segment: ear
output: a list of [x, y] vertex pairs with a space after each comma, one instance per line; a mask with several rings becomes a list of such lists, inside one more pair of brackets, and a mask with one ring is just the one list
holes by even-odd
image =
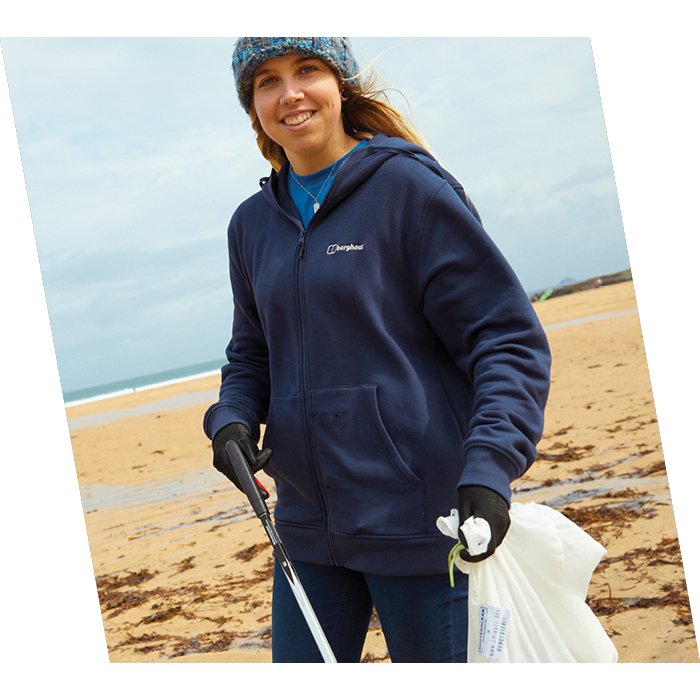
[[347, 90], [343, 85], [340, 90], [340, 96], [341, 102], [347, 102], [349, 98], [349, 95]]

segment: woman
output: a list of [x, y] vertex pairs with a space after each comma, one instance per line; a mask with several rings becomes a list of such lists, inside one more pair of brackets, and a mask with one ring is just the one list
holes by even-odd
[[[277, 486], [276, 525], [339, 662], [359, 661], [373, 607], [377, 609], [392, 661], [466, 661], [466, 577], [451, 590], [446, 565], [451, 542], [437, 531], [435, 520], [457, 506], [463, 520], [474, 514], [488, 520], [493, 538], [483, 558], [493, 553], [507, 531], [511, 483], [534, 462], [549, 385], [550, 356], [545, 335], [516, 276], [484, 231], [477, 212], [457, 181], [436, 162], [408, 123], [363, 83], [347, 40], [339, 37], [243, 37], [235, 44], [233, 67], [240, 103], [250, 115], [260, 150], [273, 166], [272, 175], [234, 213], [227, 233], [235, 319], [218, 401], [205, 413], [205, 431], [213, 441], [214, 465], [235, 482], [224, 448], [229, 438], [237, 441], [254, 471], [264, 467]], [[283, 577], [277, 569], [273, 583], [272, 648], [274, 662], [321, 660]], [[262, 423], [266, 425], [263, 450], [257, 448]]]

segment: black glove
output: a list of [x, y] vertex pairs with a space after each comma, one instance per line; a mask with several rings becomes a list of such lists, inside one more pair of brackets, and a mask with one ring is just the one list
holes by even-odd
[[[213, 452], [213, 466], [227, 477], [238, 489], [242, 490], [225, 449], [226, 443], [232, 439], [239, 447], [253, 474], [266, 466], [273, 452], [268, 448], [260, 450], [245, 426], [238, 423], [232, 423], [219, 430], [214, 437], [212, 444]], [[261, 495], [265, 500], [271, 495], [257, 478], [255, 479]]]
[[[509, 505], [503, 497], [493, 490], [486, 487], [470, 485], [459, 487], [458, 492], [458, 506], [460, 527], [471, 516], [482, 518], [488, 522], [491, 530], [491, 539], [485, 552], [479, 555], [471, 556], [466, 549], [460, 552], [461, 558], [469, 562], [479, 562], [491, 556], [495, 550], [499, 546], [506, 534], [510, 525]], [[461, 529], [458, 534], [460, 541], [466, 548], [467, 544]]]

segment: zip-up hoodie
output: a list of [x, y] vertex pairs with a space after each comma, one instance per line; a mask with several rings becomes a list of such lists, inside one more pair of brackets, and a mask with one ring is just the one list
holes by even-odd
[[228, 231], [230, 273], [234, 302], [233, 332], [222, 373], [220, 400], [205, 413], [204, 428], [210, 439], [227, 423], [244, 423], [257, 440], [260, 424], [265, 424], [264, 445], [274, 453], [265, 471], [273, 477], [277, 492], [275, 523], [292, 559], [389, 575], [444, 573], [451, 544], [436, 528], [436, 519], [456, 507], [458, 486], [482, 484], [510, 500], [510, 484], [534, 462], [549, 388], [550, 354], [545, 334], [513, 270], [482, 228], [478, 213], [458, 182], [423, 149], [400, 139], [377, 135], [345, 160], [319, 210], [305, 231], [287, 190], [287, 166], [261, 181], [262, 190], [242, 203], [234, 213]]

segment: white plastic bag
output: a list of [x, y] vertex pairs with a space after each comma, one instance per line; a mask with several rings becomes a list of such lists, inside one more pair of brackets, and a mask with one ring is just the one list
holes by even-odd
[[[585, 600], [592, 573], [606, 551], [597, 541], [558, 511], [538, 503], [512, 503], [510, 511], [511, 525], [502, 543], [490, 557], [481, 562], [469, 563], [458, 557], [454, 560], [458, 569], [469, 574], [469, 604], [468, 662], [617, 662], [617, 650]], [[485, 551], [490, 535], [488, 522], [470, 517], [462, 526], [470, 551], [475, 554]], [[442, 533], [457, 540], [458, 512], [453, 509], [450, 516], [438, 518], [437, 525]]]

